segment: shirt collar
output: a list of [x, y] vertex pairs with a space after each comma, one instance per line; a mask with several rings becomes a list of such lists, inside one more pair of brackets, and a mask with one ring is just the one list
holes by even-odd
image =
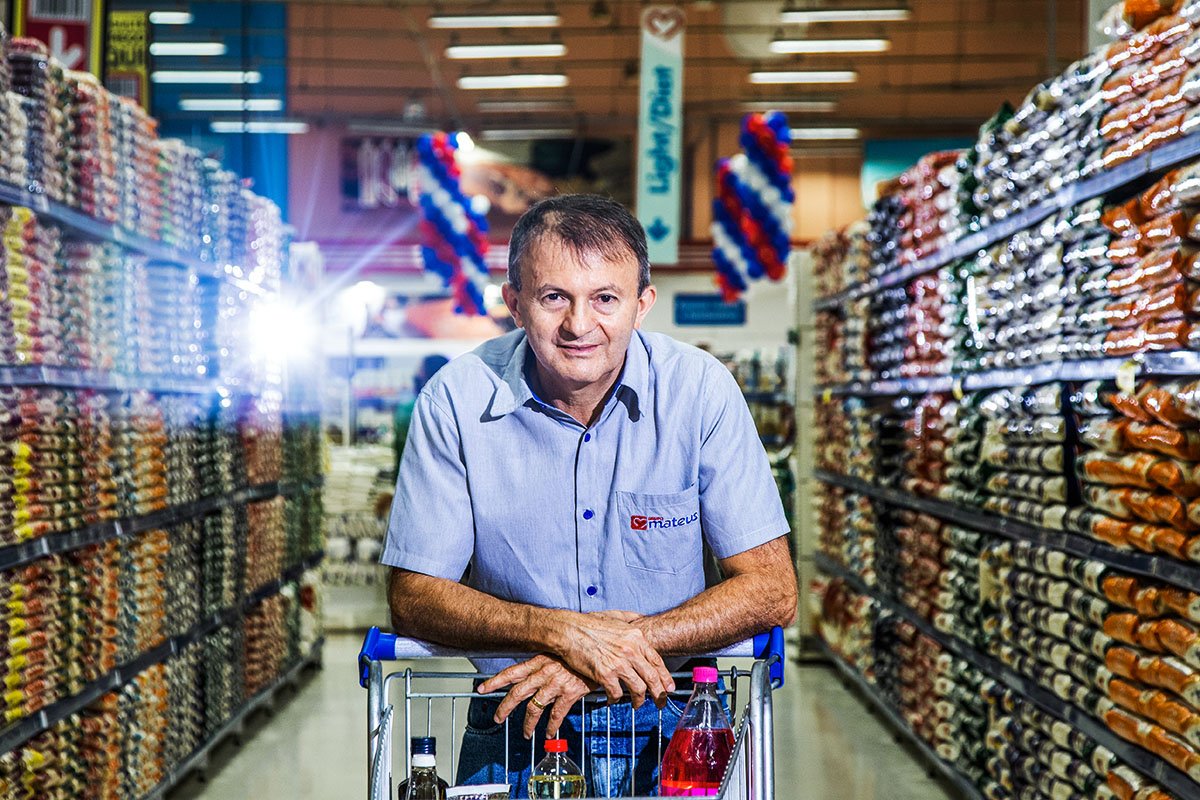
[[[488, 410], [488, 417], [495, 419], [511, 413], [533, 400], [539, 402], [530, 385], [526, 373], [526, 365], [533, 357], [529, 347], [527, 337], [522, 333], [502, 373], [502, 382], [495, 391]], [[650, 377], [649, 353], [639, 331], [635, 330], [627, 349], [626, 358], [613, 398], [625, 402], [631, 421], [640, 420], [640, 402], [648, 393]]]

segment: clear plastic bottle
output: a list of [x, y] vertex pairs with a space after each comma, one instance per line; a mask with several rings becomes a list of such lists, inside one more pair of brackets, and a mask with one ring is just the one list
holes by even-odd
[[579, 767], [567, 756], [567, 741], [563, 739], [547, 739], [544, 744], [546, 755], [533, 770], [529, 779], [528, 788], [530, 798], [545, 798], [556, 800], [563, 798], [584, 798], [586, 790], [586, 782]]
[[693, 691], [677, 727], [668, 745], [660, 770], [660, 795], [665, 796], [716, 796], [733, 751], [735, 739], [731, 725], [717, 694], [718, 671], [711, 667], [695, 667], [693, 671]]
[[448, 784], [436, 774], [436, 739], [432, 737], [414, 737], [410, 740], [411, 752], [411, 772], [409, 778], [401, 782], [398, 789], [398, 800], [445, 800]]

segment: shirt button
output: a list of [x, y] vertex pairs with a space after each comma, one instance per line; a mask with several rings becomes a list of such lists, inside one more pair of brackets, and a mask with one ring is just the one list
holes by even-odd
[[583, 438], [584, 442], [590, 442], [591, 437], [590, 433], [585, 433], [584, 437]]
[[594, 512], [590, 509], [586, 509], [583, 513], [583, 518], [586, 520], [591, 520], [594, 516]]
[[591, 596], [595, 596], [599, 590], [596, 586], [592, 585], [587, 587], [586, 590], [587, 595]]

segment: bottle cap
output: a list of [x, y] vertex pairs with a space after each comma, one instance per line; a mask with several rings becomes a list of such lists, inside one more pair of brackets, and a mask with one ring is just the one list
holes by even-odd
[[431, 754], [423, 754], [419, 753], [412, 756], [412, 766], [415, 768], [434, 768], [436, 765], [436, 757]]
[[567, 741], [564, 739], [547, 739], [544, 746], [547, 753], [563, 753], [567, 752]]
[[713, 667], [693, 667], [693, 682], [698, 683], [715, 684], [718, 680], [719, 674], [717, 669]]
[[410, 740], [410, 752], [415, 755], [420, 754], [436, 755], [436, 737], [412, 737]]

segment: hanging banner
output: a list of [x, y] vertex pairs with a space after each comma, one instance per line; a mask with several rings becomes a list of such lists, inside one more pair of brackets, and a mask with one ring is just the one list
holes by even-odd
[[144, 11], [112, 11], [109, 16], [107, 60], [105, 82], [107, 88], [118, 95], [136, 100], [144, 109], [149, 110], [150, 106], [148, 64], [149, 28], [148, 13]]
[[88, 71], [98, 76], [103, 76], [104, 54], [105, 0], [12, 0], [12, 28], [13, 36], [36, 38], [47, 44], [52, 56], [69, 69]]
[[679, 231], [681, 223], [681, 192], [683, 45], [685, 18], [682, 10], [674, 6], [657, 5], [644, 8], [641, 19], [642, 32], [637, 167], [637, 217], [647, 231], [650, 261], [654, 264], [674, 264], [678, 262]]

